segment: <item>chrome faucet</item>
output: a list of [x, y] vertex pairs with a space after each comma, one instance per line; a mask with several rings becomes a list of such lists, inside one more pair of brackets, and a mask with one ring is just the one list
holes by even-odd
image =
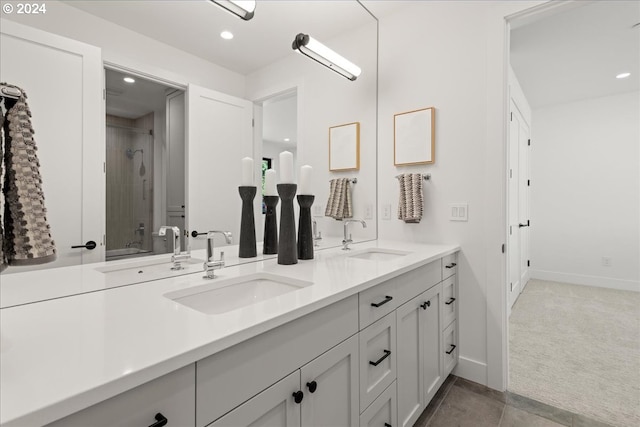
[[219, 231], [216, 230], [207, 232], [207, 259], [204, 263], [203, 267], [206, 274], [203, 278], [210, 279], [215, 279], [215, 270], [224, 268], [225, 264], [224, 259], [224, 252], [222, 252], [219, 260], [214, 260], [214, 237], [216, 233], [222, 234], [225, 238], [227, 244], [231, 244], [232, 240], [232, 233], [227, 231]]
[[321, 232], [318, 231], [317, 226], [317, 222], [314, 218], [312, 221], [312, 231], [313, 235], [314, 247], [319, 247], [319, 241], [323, 239], [322, 238]]
[[181, 262], [189, 259], [190, 255], [187, 253], [181, 253], [180, 238], [180, 229], [176, 226], [161, 226], [158, 233], [159, 236], [166, 236], [166, 230], [171, 229], [174, 235], [173, 248], [173, 254], [171, 259], [174, 265], [171, 268], [171, 270], [179, 270], [183, 269]]
[[350, 250], [349, 245], [349, 244], [353, 242], [351, 234], [348, 233], [348, 225], [353, 222], [358, 222], [362, 224], [363, 228], [367, 228], [366, 222], [362, 220], [346, 219], [344, 221], [343, 219], [344, 227], [344, 238], [342, 242], [343, 246], [342, 250]]

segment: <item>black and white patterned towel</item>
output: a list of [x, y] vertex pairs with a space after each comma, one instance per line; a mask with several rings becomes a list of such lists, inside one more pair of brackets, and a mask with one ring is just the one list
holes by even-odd
[[419, 223], [422, 219], [424, 207], [423, 186], [423, 175], [419, 173], [403, 174], [396, 177], [399, 181], [400, 187], [398, 211], [398, 219], [402, 220], [407, 223]]
[[325, 211], [325, 215], [333, 218], [339, 220], [347, 218], [352, 218], [353, 214], [351, 194], [350, 184], [351, 180], [347, 178], [339, 178], [330, 180], [330, 192]]

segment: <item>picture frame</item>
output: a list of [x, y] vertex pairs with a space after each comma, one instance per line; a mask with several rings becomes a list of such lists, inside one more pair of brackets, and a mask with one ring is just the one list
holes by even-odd
[[424, 108], [401, 113], [394, 114], [394, 165], [398, 166], [432, 164], [435, 163], [435, 107]]
[[341, 125], [335, 126], [329, 128], [329, 171], [338, 171], [359, 170], [360, 166], [360, 122], [354, 122]]

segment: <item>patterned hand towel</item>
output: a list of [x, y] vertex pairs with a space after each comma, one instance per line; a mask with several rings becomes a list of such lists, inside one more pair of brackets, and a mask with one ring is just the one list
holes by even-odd
[[423, 175], [418, 173], [412, 174], [404, 174], [397, 176], [400, 186], [400, 190], [398, 212], [398, 219], [402, 220], [407, 223], [418, 223], [421, 221], [423, 214], [423, 207], [424, 203], [422, 187], [423, 183]]
[[352, 218], [352, 204], [350, 186], [351, 180], [347, 178], [339, 178], [330, 180], [330, 192], [325, 211], [325, 215], [333, 218], [337, 220], [341, 220], [345, 218]]
[[50, 227], [47, 220], [36, 146], [34, 138], [34, 132], [31, 121], [31, 112], [26, 101], [27, 97], [24, 91], [19, 88], [23, 95], [8, 109], [2, 128], [3, 145], [6, 150], [0, 171], [3, 182], [3, 194], [5, 205], [3, 222], [4, 228], [2, 238], [2, 269], [8, 265], [27, 265], [40, 264], [53, 261], [56, 257], [56, 249], [50, 233]]

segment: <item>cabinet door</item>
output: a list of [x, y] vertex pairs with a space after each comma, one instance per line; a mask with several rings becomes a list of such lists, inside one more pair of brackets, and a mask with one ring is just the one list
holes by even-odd
[[301, 368], [301, 389], [304, 393], [304, 399], [301, 406], [302, 414], [302, 423], [305, 427], [316, 426], [357, 426], [359, 414], [358, 389], [358, 337], [354, 335]]
[[157, 421], [156, 414], [166, 417], [169, 426], [193, 426], [195, 422], [195, 365], [192, 364], [156, 379], [48, 425], [48, 427], [114, 427], [147, 426], [152, 425]]
[[421, 304], [426, 304], [425, 308], [421, 313], [422, 316], [424, 345], [423, 349], [424, 359], [424, 381], [425, 405], [429, 403], [441, 385], [446, 375], [443, 375], [442, 364], [442, 340], [441, 327], [442, 317], [441, 294], [442, 286], [440, 284], [431, 288], [422, 295], [423, 301]]
[[300, 371], [296, 371], [270, 387], [211, 424], [214, 427], [243, 427], [247, 426], [256, 427], [262, 426], [275, 427], [293, 427], [300, 426], [300, 404], [294, 402], [293, 393], [300, 390]]
[[412, 426], [424, 409], [424, 354], [424, 324], [421, 304], [426, 303], [422, 293], [397, 309], [396, 313], [397, 329], [397, 372], [398, 418], [397, 425], [401, 427]]

